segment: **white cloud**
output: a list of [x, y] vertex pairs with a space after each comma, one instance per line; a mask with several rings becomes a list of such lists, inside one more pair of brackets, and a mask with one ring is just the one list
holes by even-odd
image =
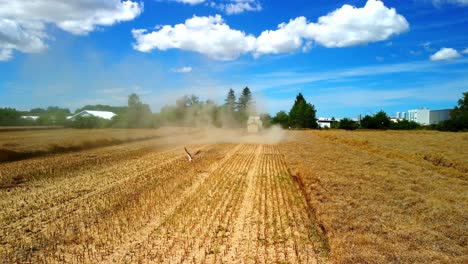
[[0, 61], [7, 61], [12, 58], [12, 50], [10, 49], [0, 49]]
[[253, 0], [231, 0], [231, 2], [229, 3], [218, 3], [212, 2], [211, 1], [210, 6], [218, 9], [224, 12], [228, 15], [239, 14], [248, 11], [260, 11], [262, 10], [262, 6], [259, 1]]
[[460, 53], [467, 54], [468, 54], [468, 48], [466, 48]]
[[343, 47], [366, 44], [372, 42], [380, 41], [388, 39], [391, 35], [396, 35], [409, 30], [409, 25], [407, 21], [403, 16], [398, 14], [394, 8], [387, 8], [382, 1], [374, 0], [368, 0], [366, 4], [363, 8], [358, 8], [348, 5], [344, 5], [333, 12], [319, 18], [317, 23], [311, 23], [307, 25], [306, 32], [306, 37], [312, 38], [323, 46], [330, 47]]
[[468, 0], [432, 0], [432, 1], [435, 6], [439, 6], [443, 4], [449, 4], [464, 5], [468, 5]]
[[95, 30], [98, 26], [109, 26], [122, 21], [132, 20], [142, 12], [144, 4], [127, 0], [126, 1], [114, 0], [59, 1], [53, 0], [30, 1], [16, 0], [0, 0], [0, 49], [1, 57], [9, 59], [12, 57], [12, 51], [17, 50], [22, 52], [31, 53], [42, 51], [48, 47], [44, 42], [48, 37], [45, 31], [46, 25], [52, 24], [67, 32], [78, 35], [83, 35]]
[[188, 66], [184, 66], [184, 67], [173, 69], [172, 70], [173, 72], [180, 73], [188, 73], [192, 72], [192, 67]]
[[194, 5], [199, 4], [205, 2], [205, 0], [171, 0], [173, 1], [186, 4]]
[[434, 54], [430, 56], [430, 59], [433, 61], [447, 61], [455, 59], [461, 56], [459, 52], [452, 48], [442, 48]]
[[195, 16], [186, 20], [184, 24], [178, 24], [174, 26], [164, 25], [158, 31], [148, 32], [143, 29], [135, 29], [131, 31], [136, 41], [134, 48], [139, 51], [148, 52], [154, 49], [164, 50], [177, 48], [179, 49], [198, 52], [206, 55], [211, 58], [219, 60], [232, 60], [238, 57], [242, 54], [252, 51], [255, 47], [255, 37], [248, 35], [241, 31], [232, 29], [225, 23], [220, 15], [201, 17]]
[[348, 5], [344, 5], [340, 8], [326, 15], [319, 18], [317, 23], [310, 22], [304, 17], [299, 17], [292, 19], [287, 23], [281, 23], [276, 30], [265, 30], [257, 38], [252, 35], [248, 35], [241, 31], [230, 28], [219, 15], [206, 17], [194, 17], [186, 20], [184, 24], [178, 24], [174, 26], [166, 25], [153, 32], [148, 32], [143, 29], [135, 29], [131, 32], [136, 40], [134, 48], [145, 53], [154, 49], [165, 50], [174, 48], [198, 52], [215, 59], [224, 60], [234, 60], [242, 54], [251, 53], [256, 57], [266, 54], [277, 54], [294, 52], [298, 50], [307, 51], [311, 49], [313, 42], [328, 47], [346, 47], [365, 44], [384, 40], [408, 30], [409, 26], [405, 18], [397, 13], [395, 9], [385, 7], [381, 1], [375, 0], [368, 0], [364, 7], [358, 8]]

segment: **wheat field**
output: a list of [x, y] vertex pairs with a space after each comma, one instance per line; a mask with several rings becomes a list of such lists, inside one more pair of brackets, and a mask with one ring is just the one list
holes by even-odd
[[[54, 153], [0, 163], [0, 259], [5, 263], [31, 262], [36, 263], [262, 263], [408, 263], [425, 262], [466, 263], [468, 229], [467, 154], [468, 138], [466, 134], [374, 131], [367, 132], [323, 131], [277, 131], [273, 134], [248, 135], [240, 131], [208, 130], [186, 131], [174, 129], [162, 131], [139, 132], [153, 137], [111, 145]], [[16, 148], [26, 151], [36, 144], [15, 138], [15, 132], [2, 132], [0, 138], [10, 137]], [[189, 162], [183, 150], [184, 146], [196, 154], [193, 162]], [[78, 131], [73, 144], [87, 139], [86, 133]], [[41, 149], [57, 142], [42, 140]], [[126, 132], [111, 131], [114, 138]]]

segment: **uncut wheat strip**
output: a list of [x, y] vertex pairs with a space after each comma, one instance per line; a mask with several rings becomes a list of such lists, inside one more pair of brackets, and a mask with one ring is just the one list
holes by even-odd
[[208, 170], [209, 171], [205, 173], [186, 191], [182, 195], [171, 207], [166, 210], [162, 219], [158, 219], [149, 223], [142, 229], [138, 233], [115, 249], [113, 254], [105, 258], [104, 261], [106, 263], [112, 263], [115, 261], [121, 261], [122, 259], [129, 250], [145, 241], [154, 229], [158, 228], [165, 219], [169, 217], [188, 199], [193, 196], [206, 179], [210, 175], [220, 167], [221, 167], [237, 152], [241, 145], [237, 145], [237, 146], [230, 150], [221, 161], [219, 161], [212, 165]]
[[[191, 248], [203, 248], [203, 252], [195, 257], [193, 254], [196, 251], [190, 250], [185, 251], [191, 255], [184, 254], [183, 259], [198, 259], [197, 262], [201, 262], [206, 252], [206, 245], [211, 245], [212, 241], [211, 242], [212, 235], [216, 235], [212, 231], [220, 227], [219, 221], [220, 215], [226, 215], [234, 200], [238, 195], [234, 196], [232, 190], [236, 188], [242, 183], [239, 172], [245, 162], [248, 162], [249, 156], [244, 154], [245, 150], [249, 150], [251, 146], [247, 146], [239, 151], [232, 160], [215, 173], [215, 178], [222, 179], [223, 185], [211, 191], [214, 188], [210, 184], [204, 191], [200, 191], [201, 197], [206, 197], [206, 193], [209, 192], [214, 193], [213, 202], [201, 199], [194, 199], [193, 206], [204, 206], [206, 203], [208, 209], [201, 212], [202, 214], [196, 217], [195, 225], [190, 226], [190, 230], [195, 230], [197, 236], [192, 238], [195, 240]], [[182, 261], [177, 257], [173, 259], [168, 260], [170, 261]], [[226, 172], [231, 172], [227, 178]], [[169, 247], [172, 248], [173, 244]]]
[[[94, 196], [99, 195], [104, 195], [109, 193], [109, 189], [113, 188], [116, 185], [120, 185], [130, 180], [146, 174], [147, 172], [152, 170], [157, 167], [166, 165], [172, 163], [181, 158], [183, 154], [177, 156], [168, 160], [166, 158], [166, 153], [161, 153], [162, 157], [160, 161], [155, 163], [151, 166], [142, 166], [146, 168], [140, 171], [136, 175], [133, 170], [133, 166], [125, 166], [122, 170], [122, 164], [117, 164], [110, 168], [104, 168], [98, 172], [94, 173], [85, 172], [85, 175], [91, 177], [94, 175], [99, 174], [104, 175], [98, 179], [107, 180], [112, 179], [115, 181], [104, 182], [103, 186], [100, 186], [94, 182], [90, 183], [95, 186], [94, 190], [82, 195], [77, 196], [67, 201], [63, 201], [50, 207], [43, 208], [38, 212], [16, 221], [13, 221], [6, 225], [4, 230], [10, 228], [16, 229], [18, 225], [24, 226], [26, 224], [37, 219], [41, 222], [45, 221], [45, 218], [51, 218], [51, 212], [64, 212], [61, 210], [73, 204], [77, 204]], [[51, 200], [55, 201], [56, 196], [48, 196], [47, 200]], [[155, 158], [152, 155], [148, 159]], [[123, 174], [128, 176], [121, 177], [122, 174]], [[68, 181], [63, 184], [67, 185]], [[203, 146], [200, 148], [204, 148], [207, 146]], [[80, 183], [74, 180], [76, 182]]]

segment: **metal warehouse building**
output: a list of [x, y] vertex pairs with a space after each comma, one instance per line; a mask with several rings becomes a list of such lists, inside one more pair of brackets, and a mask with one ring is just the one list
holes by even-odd
[[416, 122], [422, 125], [427, 125], [436, 124], [443, 121], [448, 120], [450, 117], [450, 109], [434, 110], [430, 110], [426, 108], [422, 108], [420, 109], [409, 110], [408, 113], [408, 120]]

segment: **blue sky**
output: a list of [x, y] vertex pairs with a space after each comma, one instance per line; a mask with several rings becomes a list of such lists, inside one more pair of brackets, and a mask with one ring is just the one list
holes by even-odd
[[280, 110], [289, 110], [298, 91], [318, 109], [318, 116], [355, 117], [359, 114], [372, 114], [382, 109], [393, 116], [396, 112], [422, 107], [434, 109], [452, 108], [468, 87], [468, 0], [416, 0], [402, 1], [352, 0], [348, 1], [310, 0], [287, 1], [267, 0], [160, 0], [143, 1], [95, 0], [70, 1], [66, 4], [57, 5], [56, 0], [44, 0], [38, 5], [30, 5], [28, 1], [0, 0], [0, 107], [12, 107], [23, 110], [54, 105], [73, 109], [89, 104], [125, 105], [128, 94], [135, 92], [157, 112], [164, 104], [172, 104], [176, 98], [185, 94], [193, 94], [222, 103], [230, 87], [238, 93], [247, 85], [253, 91], [259, 110], [273, 114]]

